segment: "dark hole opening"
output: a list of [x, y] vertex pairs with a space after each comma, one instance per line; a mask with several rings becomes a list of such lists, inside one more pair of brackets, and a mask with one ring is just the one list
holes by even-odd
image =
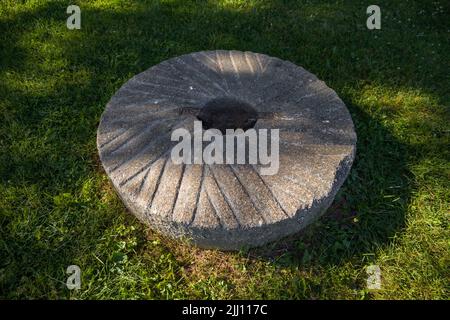
[[210, 129], [218, 129], [224, 134], [226, 133], [226, 129], [234, 129], [232, 130], [241, 129], [246, 130], [254, 127], [258, 119], [258, 114], [254, 108], [249, 104], [234, 98], [224, 97], [211, 100], [206, 103], [197, 115], [197, 118], [202, 121], [202, 125], [205, 130]]

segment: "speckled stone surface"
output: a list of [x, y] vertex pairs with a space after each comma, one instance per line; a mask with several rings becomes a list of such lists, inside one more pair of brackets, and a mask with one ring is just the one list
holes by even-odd
[[[116, 190], [129, 210], [150, 227], [172, 237], [189, 239], [197, 246], [230, 250], [261, 245], [299, 231], [326, 211], [349, 172], [355, 155], [356, 136], [349, 112], [337, 94], [311, 73], [292, 63], [261, 54], [235, 51], [204, 51], [180, 56], [163, 62], [135, 76], [122, 86], [109, 102], [101, 118], [97, 134], [97, 144], [102, 164]], [[170, 157], [171, 148], [177, 143], [170, 140], [171, 132], [177, 128], [186, 128], [192, 132], [196, 114], [207, 102], [222, 97], [229, 97], [250, 104], [260, 114], [254, 128], [280, 129], [280, 160], [278, 173], [274, 175], [261, 175], [258, 165], [238, 165], [174, 164]]]

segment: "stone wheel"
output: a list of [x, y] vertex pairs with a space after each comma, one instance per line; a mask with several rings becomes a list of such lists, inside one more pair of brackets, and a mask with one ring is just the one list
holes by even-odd
[[[349, 112], [337, 94], [311, 73], [292, 63], [257, 53], [233, 51], [209, 51], [189, 54], [167, 60], [135, 76], [122, 86], [109, 102], [101, 118], [97, 135], [97, 144], [102, 164], [117, 192], [129, 210], [147, 225], [167, 235], [178, 238], [187, 238], [200, 247], [230, 250], [261, 245], [299, 231], [324, 212], [328, 208], [349, 172], [355, 153], [356, 136]], [[192, 121], [202, 119], [208, 127], [219, 129], [233, 127], [263, 129], [279, 129], [279, 171], [273, 175], [262, 175], [258, 164], [176, 164], [171, 160], [170, 151], [174, 144], [169, 137], [175, 128], [186, 128], [192, 132]]]

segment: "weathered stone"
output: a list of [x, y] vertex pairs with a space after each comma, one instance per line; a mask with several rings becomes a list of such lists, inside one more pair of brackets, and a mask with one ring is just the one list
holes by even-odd
[[[97, 143], [101, 161], [113, 185], [129, 210], [150, 227], [173, 237], [186, 237], [199, 246], [229, 250], [260, 245], [297, 232], [325, 212], [348, 174], [355, 154], [356, 136], [349, 112], [335, 92], [306, 70], [289, 62], [257, 53], [232, 51], [210, 51], [189, 54], [165, 61], [135, 76], [120, 88], [107, 105], [98, 129]], [[174, 164], [170, 157], [170, 150], [175, 143], [169, 138], [175, 128], [185, 128], [193, 132], [193, 121], [200, 118], [222, 131], [229, 126], [260, 129], [280, 129], [280, 161], [278, 174], [261, 176], [259, 165], [240, 165]], [[226, 117], [219, 117], [224, 108], [231, 110]]]

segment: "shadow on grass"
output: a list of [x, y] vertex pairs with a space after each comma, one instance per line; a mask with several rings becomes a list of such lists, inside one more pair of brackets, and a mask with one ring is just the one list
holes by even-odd
[[[325, 216], [299, 235], [264, 248], [250, 250], [244, 254], [256, 259], [266, 259], [287, 266], [338, 264], [354, 257], [360, 257], [387, 243], [405, 224], [405, 213], [414, 185], [408, 166], [408, 159], [417, 153], [413, 147], [398, 141], [382, 123], [364, 110], [345, 89], [349, 87], [357, 87], [362, 83], [381, 83], [388, 88], [408, 87], [432, 94], [442, 103], [448, 99], [446, 68], [441, 67], [449, 46], [432, 47], [425, 43], [436, 40], [445, 16], [435, 15], [432, 21], [419, 17], [416, 30], [395, 21], [398, 11], [431, 10], [428, 6], [416, 3], [413, 8], [402, 7], [386, 2], [383, 6], [391, 16], [384, 21], [382, 32], [375, 33], [365, 30], [365, 9], [356, 4], [345, 4], [338, 8], [315, 1], [299, 6], [294, 1], [262, 1], [252, 5], [221, 6], [207, 2], [174, 1], [170, 2], [137, 1], [129, 7], [117, 5], [107, 9], [98, 9], [82, 1], [82, 30], [69, 32], [65, 27], [66, 6], [58, 1], [42, 4], [32, 11], [21, 12], [1, 22], [0, 27], [7, 35], [2, 50], [1, 75], [16, 73], [24, 83], [0, 82], [0, 90], [5, 106], [1, 111], [8, 129], [12, 128], [18, 135], [2, 132], [2, 139], [7, 151], [0, 156], [1, 183], [20, 188], [35, 185], [45, 193], [58, 194], [63, 190], [75, 193], [81, 186], [76, 184], [85, 180], [97, 170], [95, 138], [99, 117], [112, 94], [130, 77], [168, 58], [194, 51], [224, 49], [260, 52], [292, 61], [318, 75], [344, 99], [353, 117], [358, 137], [357, 154], [353, 169], [334, 203]], [[45, 143], [37, 141], [22, 148], [14, 144], [18, 136], [24, 140], [33, 136], [45, 138]], [[56, 77], [55, 83], [43, 92], [27, 87]], [[53, 65], [46, 54], [61, 52], [55, 59], [63, 61], [63, 66]], [[63, 252], [65, 264], [77, 250]], [[48, 249], [40, 254], [50, 260], [55, 251]], [[25, 264], [33, 259], [21, 256], [14, 263]], [[86, 238], [95, 239], [97, 232], [90, 229]], [[52, 204], [44, 202], [38, 205], [52, 210]], [[42, 43], [32, 45], [30, 35]], [[51, 45], [53, 49], [44, 50], [44, 45]], [[3, 220], [2, 225], [6, 225], [11, 217]], [[421, 38], [411, 31], [422, 32]], [[63, 241], [79, 241], [63, 237]]]

